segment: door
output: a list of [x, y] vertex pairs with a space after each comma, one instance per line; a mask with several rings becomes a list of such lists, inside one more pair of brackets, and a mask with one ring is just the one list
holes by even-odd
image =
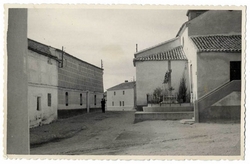
[[235, 80], [241, 80], [241, 61], [231, 61], [230, 64], [230, 81]]

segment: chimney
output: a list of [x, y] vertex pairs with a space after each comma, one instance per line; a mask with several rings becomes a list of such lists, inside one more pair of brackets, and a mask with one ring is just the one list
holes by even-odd
[[125, 80], [125, 83], [129, 81], [127, 80]]

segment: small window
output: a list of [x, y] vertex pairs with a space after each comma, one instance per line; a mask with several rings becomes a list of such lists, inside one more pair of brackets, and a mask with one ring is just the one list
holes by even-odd
[[116, 92], [114, 92], [114, 95], [116, 95]]
[[81, 107], [83, 102], [82, 101], [82, 94], [80, 94], [80, 103]]
[[112, 106], [114, 106], [114, 102], [112, 102]]
[[94, 105], [96, 105], [96, 95], [94, 95]]
[[125, 95], [125, 91], [123, 91], [123, 95]]
[[120, 106], [122, 106], [122, 102], [120, 100]]
[[124, 100], [123, 102], [123, 107], [124, 105]]
[[68, 92], [66, 92], [65, 95], [65, 105], [68, 106]]
[[48, 105], [49, 106], [51, 106], [51, 93], [48, 93], [47, 97]]
[[37, 111], [41, 111], [41, 97], [37, 97]]

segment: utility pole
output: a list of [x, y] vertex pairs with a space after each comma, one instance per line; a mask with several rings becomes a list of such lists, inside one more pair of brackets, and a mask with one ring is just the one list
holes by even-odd
[[63, 66], [63, 60], [64, 60], [63, 56], [64, 52], [63, 47], [62, 45], [62, 58], [61, 69]]

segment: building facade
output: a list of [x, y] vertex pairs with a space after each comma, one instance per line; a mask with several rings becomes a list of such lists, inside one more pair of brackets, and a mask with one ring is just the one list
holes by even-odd
[[49, 47], [28, 38], [28, 58], [27, 62], [28, 68], [28, 103], [29, 115], [30, 127], [40, 126], [41, 125], [50, 123], [57, 119], [58, 99], [57, 87], [58, 85], [58, 58], [51, 53]]
[[76, 112], [88, 111], [92, 110], [101, 109], [101, 100], [103, 97], [103, 69], [83, 61], [69, 54], [57, 49], [56, 52], [58, 56], [61, 61], [60, 66], [58, 69], [58, 110], [59, 114], [66, 115], [70, 112], [74, 111]]
[[134, 110], [136, 105], [135, 106], [136, 90], [136, 84], [134, 81], [132, 82], [125, 81], [125, 82], [115, 86], [108, 89], [107, 90], [107, 111], [129, 111]]
[[[147, 106], [148, 95], [152, 95], [155, 89], [160, 88], [166, 91], [167, 96], [175, 96], [177, 100], [178, 91], [180, 84], [182, 78], [186, 79], [187, 84], [186, 85], [189, 90], [188, 79], [188, 74], [187, 59], [180, 42], [180, 38], [175, 38], [150, 48], [135, 53], [134, 64], [136, 68], [136, 98], [137, 110], [141, 110], [143, 106]], [[169, 88], [169, 81], [167, 84], [163, 83], [165, 79], [166, 72], [171, 70], [171, 86], [173, 90], [170, 93]]]
[[49, 123], [61, 117], [69, 117], [77, 114], [101, 109], [101, 100], [103, 97], [103, 69], [81, 60], [63, 51], [41, 43], [28, 39], [28, 61], [29, 83], [29, 107], [30, 127], [34, 127], [40, 125]]
[[241, 36], [242, 12], [237, 10], [203, 10], [189, 10], [187, 13], [189, 20], [183, 24], [176, 36], [180, 38], [185, 53], [188, 59], [191, 98], [191, 102], [195, 104], [196, 121], [204, 121], [214, 119], [239, 119], [241, 114], [240, 98], [241, 96], [241, 60], [242, 56], [241, 51]]

